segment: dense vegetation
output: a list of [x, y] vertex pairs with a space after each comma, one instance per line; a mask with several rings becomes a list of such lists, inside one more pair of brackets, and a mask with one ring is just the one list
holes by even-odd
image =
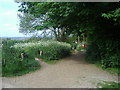
[[[40, 68], [39, 62], [35, 60], [35, 57], [41, 58], [47, 60], [45, 61], [54, 60], [60, 59], [70, 54], [71, 47], [70, 44], [65, 43], [61, 43], [57, 41], [47, 40], [49, 41], [40, 40], [42, 41], [33, 41], [30, 39], [28, 40], [3, 40], [2, 43], [2, 76], [16, 76], [25, 74], [32, 71], [36, 70]], [[42, 51], [41, 55], [40, 56], [40, 51]]]
[[103, 81], [105, 82], [99, 83], [98, 82], [97, 87], [101, 87], [101, 88], [97, 90], [106, 90], [108, 88], [111, 90], [118, 90], [119, 86], [120, 88], [120, 83], [112, 82], [107, 82]]
[[2, 76], [15, 76], [24, 74], [29, 72], [32, 71], [39, 69], [40, 66], [38, 62], [33, 59], [35, 58], [29, 58], [31, 57], [25, 58], [23, 61], [20, 55], [19, 51], [15, 50], [17, 49], [11, 48], [12, 44], [13, 46], [14, 44], [19, 42], [24, 43], [24, 41], [14, 40], [3, 40], [2, 43]]
[[[119, 41], [120, 35], [120, 3], [112, 2], [97, 3], [81, 2], [21, 2], [21, 4], [19, 7], [19, 11], [23, 13], [18, 15], [20, 19], [20, 26], [19, 30], [20, 32], [25, 34], [34, 33], [38, 31], [43, 31], [44, 36], [48, 36], [50, 40], [51, 39], [55, 39], [58, 41], [42, 41], [38, 42], [39, 39], [37, 39], [26, 41], [14, 41], [6, 40], [2, 42], [3, 44], [3, 51], [2, 56], [3, 66], [3, 75], [5, 74], [4, 73], [8, 73], [17, 74], [17, 71], [25, 70], [29, 68], [29, 69], [38, 68], [39, 66], [35, 60], [34, 59], [35, 56], [46, 60], [59, 59], [65, 56], [70, 54], [71, 45], [64, 43], [61, 42], [65, 42], [72, 44], [72, 49], [82, 50], [81, 45], [83, 41], [86, 45], [86, 60], [92, 63], [99, 63], [102, 68], [107, 68], [105, 69], [113, 68], [117, 68], [119, 67], [120, 59], [120, 39]], [[24, 54], [24, 59], [26, 60], [21, 60], [21, 56], [19, 55], [22, 53]], [[33, 67], [30, 66], [33, 65]], [[17, 43], [19, 44], [14, 44]], [[30, 64], [33, 63], [35, 64]], [[20, 65], [21, 67], [18, 66]]]
[[[120, 3], [112, 2], [97, 3], [81, 2], [73, 2], [75, 3], [67, 2], [43, 2], [45, 3], [39, 2], [25, 2], [21, 3], [19, 11], [23, 12], [24, 14], [23, 15], [19, 15], [21, 23], [20, 24], [20, 31], [23, 33], [35, 32], [35, 30], [39, 31], [40, 30], [47, 30], [47, 29], [51, 30], [52, 34], [54, 34], [55, 39], [59, 41], [62, 41], [67, 42], [72, 38], [71, 40], [76, 40], [78, 43], [83, 41], [87, 42], [87, 48], [86, 59], [91, 62], [94, 63], [99, 62], [103, 68], [118, 68], [120, 61], [120, 40], [119, 42], [120, 35], [120, 31], [119, 33], [120, 27]], [[30, 31], [23, 29], [27, 27], [23, 24], [29, 25], [29, 30]], [[29, 23], [31, 22], [38, 22], [36, 23]], [[69, 43], [74, 42], [72, 41]]]
[[43, 59], [50, 60], [57, 60], [62, 58], [70, 54], [71, 46], [71, 45], [66, 43], [55, 41], [50, 40], [46, 41], [41, 41], [43, 40], [36, 42], [23, 43], [25, 44], [21, 43], [16, 43], [13, 47], [18, 51], [25, 54], [27, 56], [34, 57], [32, 58], [36, 57], [39, 57]]

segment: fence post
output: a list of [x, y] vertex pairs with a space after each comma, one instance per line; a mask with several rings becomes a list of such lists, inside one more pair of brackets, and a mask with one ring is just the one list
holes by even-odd
[[42, 51], [40, 51], [40, 56], [42, 56]]
[[23, 61], [24, 58], [24, 53], [21, 53], [21, 57]]

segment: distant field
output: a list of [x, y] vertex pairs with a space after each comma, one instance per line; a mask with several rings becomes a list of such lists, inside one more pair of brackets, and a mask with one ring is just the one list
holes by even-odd
[[11, 40], [23, 40], [31, 38], [29, 37], [0, 37], [0, 41], [1, 39], [4, 40], [8, 39]]

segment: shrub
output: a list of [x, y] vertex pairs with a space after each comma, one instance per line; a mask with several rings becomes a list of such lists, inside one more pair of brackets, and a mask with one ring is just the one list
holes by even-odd
[[[20, 52], [23, 52], [27, 55], [33, 57], [41, 57], [41, 58], [49, 60], [56, 60], [64, 57], [70, 54], [71, 47], [70, 44], [65, 43], [56, 41], [49, 40], [45, 41], [42, 40], [34, 43], [31, 42], [29, 43], [23, 43], [25, 44], [21, 43], [18, 43], [13, 46], [14, 48]], [[40, 51], [42, 51], [42, 55], [40, 56]]]
[[[88, 37], [88, 41], [87, 50], [86, 57], [88, 61], [96, 63], [97, 62], [99, 62], [103, 68], [116, 68], [120, 66], [118, 65], [120, 61], [120, 53], [119, 55], [120, 49], [120, 43], [118, 37], [119, 36], [115, 34], [113, 30], [112, 29], [110, 33], [110, 31], [105, 31], [104, 29], [102, 30], [96, 30], [93, 34]], [[111, 33], [112, 32], [114, 33]]]
[[101, 63], [103, 68], [107, 68], [112, 67], [114, 68], [119, 66], [120, 60], [119, 61], [120, 57], [120, 54], [116, 54], [112, 55], [103, 59], [102, 59]]
[[16, 42], [19, 43], [19, 42], [23, 43], [25, 41], [10, 40], [3, 40], [2, 43], [3, 44], [2, 47], [2, 76], [12, 76], [21, 75], [34, 70], [38, 69], [40, 66], [38, 63], [38, 62], [31, 58], [25, 58], [23, 61], [20, 55], [20, 52], [14, 48], [12, 47], [10, 47], [16, 43]]
[[80, 43], [78, 43], [76, 47], [77, 50], [80, 51], [81, 51], [82, 47], [81, 48], [82, 44]]
[[92, 42], [94, 43], [92, 43], [86, 46], [88, 47], [85, 49], [87, 49], [86, 54], [86, 60], [89, 62], [94, 63], [98, 61], [100, 61], [101, 58], [100, 53], [100, 52], [97, 45], [95, 44], [97, 43]]
[[77, 46], [77, 44], [73, 42], [72, 44], [71, 42], [72, 50], [75, 50]]

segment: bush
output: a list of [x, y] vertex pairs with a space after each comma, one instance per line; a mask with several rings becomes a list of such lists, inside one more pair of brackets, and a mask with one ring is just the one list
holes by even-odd
[[81, 48], [82, 44], [80, 43], [78, 43], [76, 47], [77, 50], [80, 51], [81, 51], [82, 47]]
[[99, 31], [101, 30], [96, 30], [93, 34], [88, 37], [88, 42], [89, 40], [87, 47], [87, 51], [86, 56], [87, 60], [94, 63], [99, 62], [103, 68], [115, 68], [119, 67], [120, 59], [119, 60], [120, 56], [120, 43], [118, 37], [115, 32], [111, 30], [112, 31], [106, 31], [103, 29], [104, 30]]
[[38, 63], [38, 62], [31, 58], [25, 58], [23, 61], [20, 55], [21, 53], [17, 50], [15, 50], [17, 49], [10, 47], [16, 43], [20, 43], [19, 42], [23, 43], [25, 41], [10, 40], [3, 40], [2, 43], [3, 44], [2, 47], [2, 76], [15, 76], [24, 74], [28, 72], [33, 71], [39, 68], [40, 66]]
[[71, 46], [72, 50], [75, 50], [77, 45], [74, 41], [72, 44], [71, 42]]
[[107, 68], [111, 67], [115, 68], [113, 67], [118, 67], [120, 62], [119, 58], [120, 60], [120, 54], [118, 55], [119, 54], [115, 54], [113, 55], [112, 55], [103, 59], [102, 59], [101, 63], [103, 68]]
[[100, 52], [97, 45], [93, 42], [94, 43], [92, 43], [88, 45], [87, 45], [86, 58], [87, 61], [92, 63], [96, 63], [98, 60], [99, 62], [101, 58], [100, 53]]
[[[66, 43], [55, 41], [50, 40], [44, 41], [42, 40], [37, 42], [31, 43], [33, 42], [27, 43], [22, 44], [24, 43], [18, 43], [13, 46], [14, 48], [20, 52], [24, 52], [27, 56], [30, 56], [34, 58], [34, 57], [41, 57], [41, 58], [49, 60], [57, 60], [66, 56], [70, 54], [71, 46], [71, 45]], [[40, 52], [42, 51], [42, 55], [40, 56]]]

